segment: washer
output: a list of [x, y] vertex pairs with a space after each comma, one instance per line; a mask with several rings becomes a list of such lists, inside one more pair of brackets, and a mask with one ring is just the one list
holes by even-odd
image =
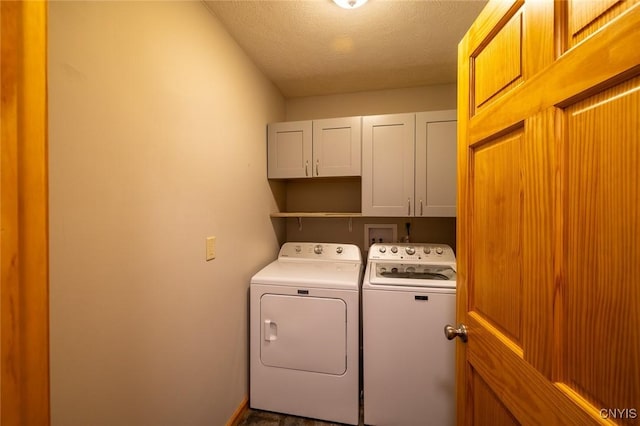
[[363, 339], [364, 420], [366, 425], [403, 426], [427, 425], [446, 426], [455, 424], [455, 345], [445, 339], [443, 332], [445, 324], [455, 322], [456, 274], [455, 256], [450, 246], [434, 244], [374, 244], [370, 248], [362, 289]]
[[359, 422], [359, 290], [363, 267], [361, 251], [356, 245], [325, 243], [284, 243], [277, 259], [252, 277], [250, 289], [250, 406], [254, 408], [355, 425]]

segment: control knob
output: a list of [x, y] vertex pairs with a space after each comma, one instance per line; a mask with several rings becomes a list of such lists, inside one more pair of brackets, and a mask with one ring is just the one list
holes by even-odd
[[441, 254], [443, 254], [443, 248], [441, 247], [437, 247], [436, 249], [436, 253], [440, 255]]
[[379, 252], [381, 253], [385, 253], [386, 251], [386, 247], [382, 246], [380, 247], [379, 248]]
[[409, 255], [414, 255], [415, 253], [415, 248], [411, 247], [406, 247], [406, 253]]
[[395, 254], [396, 253], [398, 252], [398, 248], [396, 246], [392, 246], [394, 247], [391, 247], [391, 252]]
[[343, 248], [340, 246], [336, 248], [336, 252], [337, 254], [341, 254], [343, 252]]
[[423, 250], [425, 254], [430, 254], [431, 252], [431, 248], [429, 247], [424, 247], [424, 250]]
[[314, 253], [320, 255], [318, 254], [322, 254], [323, 250], [323, 249], [322, 245], [316, 245], [314, 248]]

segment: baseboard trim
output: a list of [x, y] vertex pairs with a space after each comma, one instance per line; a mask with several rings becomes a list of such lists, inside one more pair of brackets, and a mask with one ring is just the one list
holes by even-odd
[[248, 408], [248, 398], [246, 395], [234, 412], [231, 417], [226, 424], [226, 426], [237, 426], [242, 419], [243, 415], [244, 415]]

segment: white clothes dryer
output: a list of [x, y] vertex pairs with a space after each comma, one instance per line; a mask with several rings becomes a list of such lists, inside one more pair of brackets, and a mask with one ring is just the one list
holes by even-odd
[[445, 324], [455, 322], [456, 278], [456, 259], [450, 246], [436, 244], [375, 244], [370, 247], [367, 265], [362, 284], [364, 420], [366, 425], [389, 426], [453, 426], [455, 422], [455, 345], [446, 339], [443, 333]]
[[356, 245], [325, 243], [284, 243], [277, 259], [252, 277], [250, 291], [250, 407], [259, 409], [355, 425], [359, 423], [359, 289], [363, 267], [360, 251]]

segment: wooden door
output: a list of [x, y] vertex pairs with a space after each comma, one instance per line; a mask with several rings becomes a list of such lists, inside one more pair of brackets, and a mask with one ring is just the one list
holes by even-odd
[[362, 215], [367, 216], [392, 216], [401, 217], [414, 215], [414, 183], [415, 157], [414, 153], [415, 137], [415, 114], [391, 114], [363, 117], [362, 133]]
[[416, 114], [415, 179], [415, 216], [456, 217], [456, 137], [457, 131], [456, 110], [422, 112]]
[[361, 117], [347, 117], [313, 120], [313, 176], [329, 177], [344, 176], [361, 176]]
[[457, 342], [458, 423], [479, 425], [542, 424], [573, 425], [604, 424], [637, 424], [640, 420], [640, 204], [640, 5], [635, 1], [604, 0], [555, 2], [541, 1], [490, 1], [459, 46], [458, 246], [458, 321], [468, 326], [468, 343]]
[[304, 178], [312, 176], [312, 121], [304, 121], [273, 123], [268, 126], [267, 154], [268, 156], [268, 178], [272, 179], [287, 178]]
[[49, 425], [48, 268], [47, 185], [47, 114], [46, 65], [47, 3], [39, 1], [0, 1], [1, 63], [1, 141], [0, 160], [1, 230], [0, 267], [1, 275], [0, 298], [1, 338], [0, 425]]

